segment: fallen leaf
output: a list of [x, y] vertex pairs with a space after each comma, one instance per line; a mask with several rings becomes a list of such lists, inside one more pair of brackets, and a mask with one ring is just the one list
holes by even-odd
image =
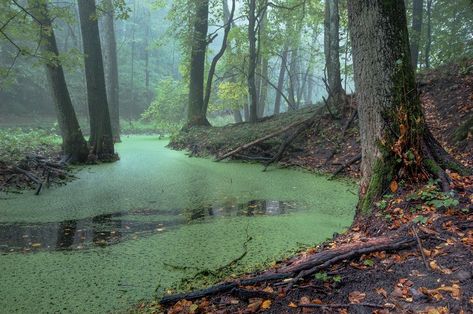
[[382, 288], [376, 288], [376, 291], [377, 293], [385, 298], [387, 298], [387, 293], [385, 289], [381, 287]]
[[265, 300], [261, 305], [261, 307], [260, 308], [264, 310], [266, 310], [270, 308], [272, 303], [271, 300]]
[[287, 305], [292, 308], [297, 308], [297, 305], [295, 303], [291, 302]]
[[459, 300], [460, 300], [460, 294], [461, 294], [460, 290], [460, 286], [457, 284], [452, 284], [452, 286], [442, 286], [436, 289], [436, 290], [441, 291], [449, 292], [454, 299]]
[[390, 189], [392, 193], [393, 193], [397, 192], [398, 188], [398, 183], [396, 181], [392, 181], [390, 184]]
[[367, 294], [359, 291], [354, 291], [350, 293], [349, 292], [349, 297], [348, 297], [350, 302], [356, 304], [358, 304], [365, 299], [366, 295]]

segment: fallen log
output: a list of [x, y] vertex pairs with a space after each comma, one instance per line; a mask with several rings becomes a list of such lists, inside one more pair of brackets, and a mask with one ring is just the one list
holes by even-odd
[[217, 162], [232, 156], [238, 153], [243, 150], [253, 146], [271, 138], [272, 138], [289, 130], [306, 122], [307, 121], [312, 119], [314, 117], [310, 117], [310, 118], [295, 122], [277, 131], [271, 133], [253, 141], [249, 143], [242, 145], [231, 151], [219, 157], [214, 161], [218, 161]]
[[[373, 241], [361, 244], [355, 248], [348, 246], [348, 248], [325, 251], [317, 254], [311, 259], [308, 262], [298, 265], [297, 270], [301, 270], [296, 277], [289, 284], [287, 291], [291, 288], [293, 284], [304, 277], [312, 275], [316, 272], [329, 267], [336, 263], [344, 260], [348, 260], [360, 257], [364, 254], [380, 251], [393, 251], [408, 248], [417, 242], [414, 238], [403, 238], [393, 240], [383, 239], [383, 241]], [[288, 271], [286, 272], [265, 274], [251, 278], [226, 282], [204, 289], [190, 292], [164, 296], [160, 301], [160, 304], [164, 305], [177, 302], [181, 300], [194, 300], [213, 295], [230, 292], [232, 289], [244, 286], [255, 285], [263, 282], [278, 281], [294, 277], [298, 273], [295, 271]], [[334, 251], [336, 251], [336, 254], [326, 254]]]

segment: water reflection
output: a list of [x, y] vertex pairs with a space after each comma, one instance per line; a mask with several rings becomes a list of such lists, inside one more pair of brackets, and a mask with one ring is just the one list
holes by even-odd
[[0, 224], [0, 252], [6, 253], [11, 252], [32, 252], [40, 250], [79, 250], [94, 247], [105, 247], [119, 242], [153, 234], [160, 233], [183, 224], [187, 224], [195, 221], [220, 217], [243, 216], [278, 215], [304, 208], [301, 203], [269, 200], [254, 200], [240, 205], [233, 200], [226, 200], [220, 204], [202, 205], [196, 208], [179, 209], [171, 210], [137, 209], [132, 211], [107, 214], [76, 220], [68, 220], [60, 222], [25, 224], [27, 223]]

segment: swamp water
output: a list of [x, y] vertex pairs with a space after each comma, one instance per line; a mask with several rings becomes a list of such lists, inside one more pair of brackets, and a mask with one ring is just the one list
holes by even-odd
[[[121, 158], [117, 163], [82, 168], [75, 174], [79, 179], [64, 186], [44, 190], [38, 197], [31, 190], [22, 195], [0, 193], [0, 312], [42, 313], [47, 312], [97, 313], [125, 311], [142, 299], [150, 299], [200, 273], [219, 269], [246, 253], [231, 269], [225, 269], [226, 275], [243, 273], [263, 267], [296, 251], [302, 247], [315, 244], [350, 225], [357, 199], [355, 185], [295, 170], [279, 169], [263, 173], [260, 165], [236, 163], [217, 163], [205, 159], [189, 158], [183, 153], [165, 149], [166, 142], [152, 136], [132, 136], [116, 146]], [[207, 280], [216, 281], [218, 275]]]

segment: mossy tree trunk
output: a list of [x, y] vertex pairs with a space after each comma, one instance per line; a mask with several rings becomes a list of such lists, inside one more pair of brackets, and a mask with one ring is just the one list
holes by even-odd
[[109, 161], [115, 158], [113, 137], [107, 98], [101, 47], [97, 17], [95, 0], [82, 0], [78, 2], [80, 22], [83, 44], [86, 82], [87, 88], [87, 98], [89, 110], [90, 122], [90, 138], [91, 154], [96, 155], [99, 160], [105, 160]]
[[193, 27], [192, 42], [190, 64], [189, 93], [187, 127], [201, 125], [206, 126], [210, 125], [206, 117], [206, 112], [204, 112], [204, 82], [205, 60], [207, 45], [208, 20], [209, 8], [209, 1], [207, 0], [195, 1], [195, 14], [193, 18]]
[[62, 146], [63, 152], [68, 158], [73, 163], [86, 161], [88, 156], [88, 146], [79, 125], [66, 82], [62, 66], [60, 62], [58, 49], [53, 27], [46, 1], [30, 0], [29, 2], [34, 15], [41, 24], [42, 40], [42, 49], [51, 56], [46, 64], [46, 71], [49, 84], [51, 89], [60, 130], [62, 138]]
[[463, 173], [467, 171], [453, 160], [433, 137], [425, 122], [418, 93], [416, 88], [414, 72], [410, 60], [409, 42], [404, 1], [364, 0], [350, 0], [348, 4], [349, 23], [353, 50], [354, 71], [357, 96], [361, 138], [362, 153], [359, 214], [370, 214], [373, 202], [380, 197], [393, 180], [417, 181], [426, 179], [431, 175], [440, 179], [444, 190], [448, 189], [448, 178], [444, 170], [448, 168]]

